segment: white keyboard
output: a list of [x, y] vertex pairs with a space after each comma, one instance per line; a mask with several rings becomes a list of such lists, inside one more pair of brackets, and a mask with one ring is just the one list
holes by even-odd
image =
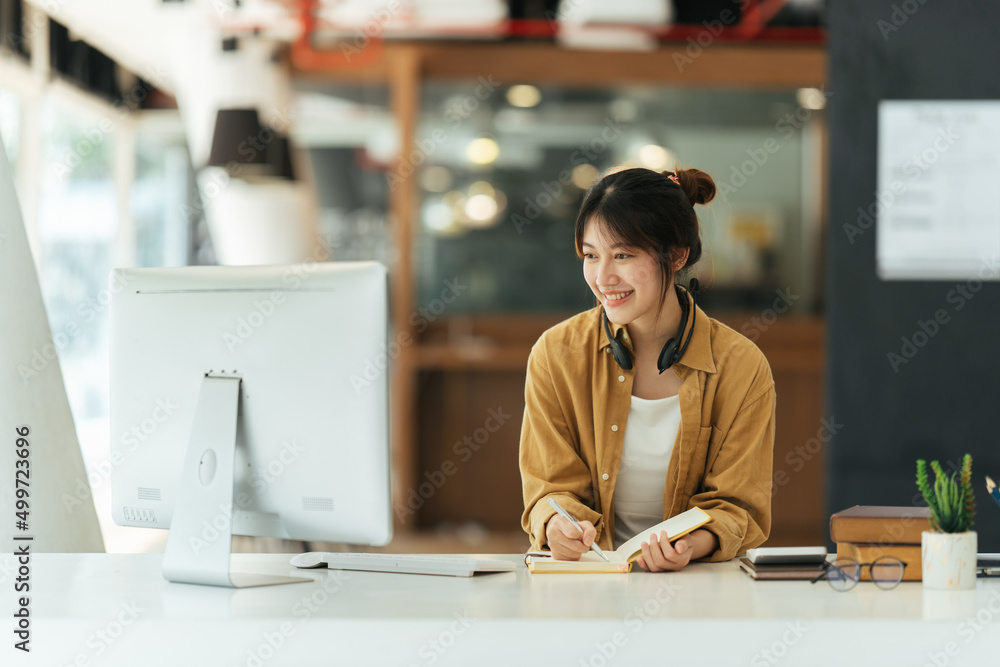
[[325, 567], [333, 569], [396, 573], [441, 575], [469, 577], [478, 572], [506, 572], [514, 570], [515, 564], [509, 561], [457, 556], [395, 554], [379, 553], [355, 553], [309, 552], [291, 558], [291, 565], [300, 568], [310, 568]]

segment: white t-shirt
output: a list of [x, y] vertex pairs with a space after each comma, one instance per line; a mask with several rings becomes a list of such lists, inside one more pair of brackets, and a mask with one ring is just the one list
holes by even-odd
[[663, 521], [663, 503], [668, 465], [681, 422], [679, 396], [673, 396], [661, 399], [644, 399], [632, 396], [623, 444], [622, 459], [614, 489], [615, 523], [614, 544], [616, 548], [639, 533]]

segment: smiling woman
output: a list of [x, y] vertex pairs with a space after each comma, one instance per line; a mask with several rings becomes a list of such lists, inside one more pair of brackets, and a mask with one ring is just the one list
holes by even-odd
[[[599, 305], [546, 331], [532, 349], [528, 364], [520, 456], [525, 511], [521, 521], [535, 548], [549, 547], [556, 558], [576, 560], [595, 542], [609, 550], [669, 517], [696, 506], [712, 516], [711, 523], [671, 544], [666, 534], [652, 534], [643, 545], [639, 566], [650, 571], [680, 570], [694, 559], [726, 560], [765, 541], [770, 531], [770, 491], [774, 429], [775, 392], [769, 364], [750, 340], [708, 316], [696, 305], [697, 282], [689, 292], [675, 283], [676, 272], [694, 265], [702, 255], [696, 204], [707, 204], [716, 194], [713, 178], [696, 169], [660, 173], [646, 169], [630, 169], [606, 175], [586, 193], [576, 224], [576, 247], [583, 260], [585, 278]], [[583, 533], [543, 502], [553, 496], [581, 521]]]

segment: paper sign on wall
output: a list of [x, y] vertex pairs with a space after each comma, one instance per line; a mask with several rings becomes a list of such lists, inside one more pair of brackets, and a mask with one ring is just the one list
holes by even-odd
[[1000, 101], [913, 101], [883, 100], [878, 108], [878, 159], [877, 190], [872, 205], [859, 211], [858, 230], [876, 221], [877, 274], [884, 280], [1000, 280]]

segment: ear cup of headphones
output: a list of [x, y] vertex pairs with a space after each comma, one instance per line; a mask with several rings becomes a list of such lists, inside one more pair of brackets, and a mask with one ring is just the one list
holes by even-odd
[[690, 304], [688, 301], [687, 293], [679, 286], [675, 286], [679, 302], [682, 312], [680, 324], [677, 334], [666, 342], [659, 355], [657, 365], [659, 373], [661, 374], [682, 358], [683, 352], [679, 350], [690, 314]]
[[678, 360], [674, 358], [679, 345], [680, 337], [670, 338], [662, 349], [658, 359], [657, 366], [660, 373], [662, 373], [673, 365]]
[[609, 321], [606, 312], [603, 312], [602, 318], [605, 331], [613, 356], [618, 365], [624, 370], [632, 370], [632, 360], [625, 346], [616, 338], [611, 335]]

